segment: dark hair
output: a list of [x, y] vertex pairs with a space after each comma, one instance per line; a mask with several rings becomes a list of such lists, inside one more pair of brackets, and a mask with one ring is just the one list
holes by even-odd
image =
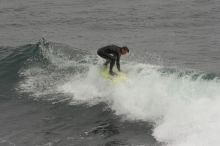
[[127, 46], [124, 46], [120, 48], [125, 49], [126, 49], [129, 54], [129, 50]]

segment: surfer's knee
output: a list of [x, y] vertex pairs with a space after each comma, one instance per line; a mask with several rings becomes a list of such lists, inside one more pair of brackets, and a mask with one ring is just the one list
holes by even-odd
[[110, 60], [106, 60], [104, 64], [104, 66], [107, 66], [110, 62]]

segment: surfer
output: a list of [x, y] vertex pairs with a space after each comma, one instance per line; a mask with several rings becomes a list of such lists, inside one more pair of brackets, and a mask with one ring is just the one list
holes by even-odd
[[115, 64], [115, 60], [116, 62], [116, 63], [118, 71], [120, 71], [120, 56], [129, 53], [129, 49], [125, 46], [121, 47], [114, 45], [110, 45], [103, 47], [99, 49], [98, 48], [97, 54], [101, 57], [107, 60], [106, 61], [104, 64], [104, 66], [107, 66], [110, 62], [110, 66], [109, 73], [111, 75], [115, 75], [117, 74], [112, 71], [112, 70]]

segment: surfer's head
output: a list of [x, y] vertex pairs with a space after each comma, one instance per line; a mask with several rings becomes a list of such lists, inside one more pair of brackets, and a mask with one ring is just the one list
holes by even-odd
[[129, 49], [125, 46], [124, 46], [120, 48], [120, 53], [123, 55], [129, 53]]

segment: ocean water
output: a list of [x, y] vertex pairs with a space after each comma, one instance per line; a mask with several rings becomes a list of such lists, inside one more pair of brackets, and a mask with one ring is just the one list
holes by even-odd
[[[65, 0], [61, 1], [37, 0], [0, 0], [0, 112], [0, 146], [220, 146], [220, 68], [220, 1], [216, 0], [103, 0]], [[121, 57], [121, 68], [128, 76], [128, 81], [120, 84], [112, 84], [100, 77], [100, 70], [104, 61], [96, 55], [96, 49], [109, 44], [115, 44], [121, 46], [127, 45], [130, 50], [130, 54]]]

